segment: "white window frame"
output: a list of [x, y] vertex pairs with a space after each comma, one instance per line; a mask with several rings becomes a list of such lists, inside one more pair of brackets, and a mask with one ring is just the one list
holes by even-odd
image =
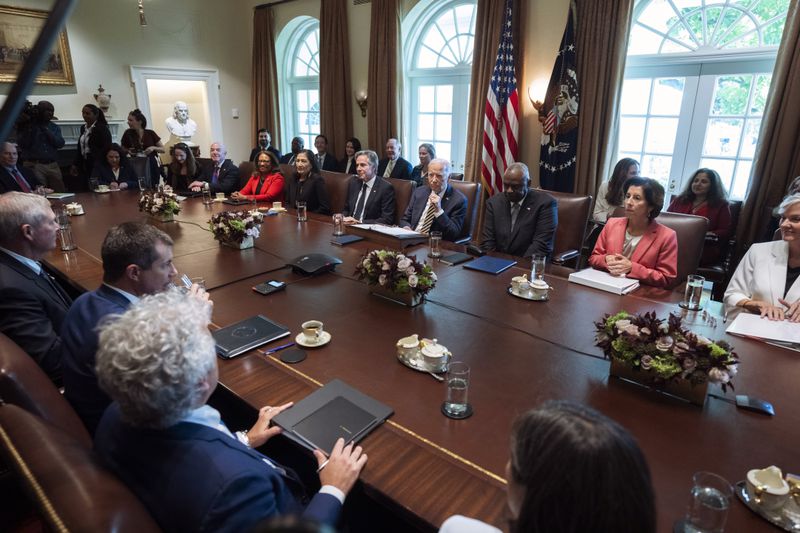
[[[319, 29], [320, 24], [318, 19], [308, 16], [301, 16], [293, 19], [284, 27], [276, 41], [276, 55], [281, 59], [278, 66], [279, 98], [281, 122], [281, 137], [283, 142], [282, 151], [286, 152], [290, 151], [291, 139], [299, 135], [301, 130], [298, 118], [296, 94], [299, 90], [319, 90], [319, 76], [311, 76], [299, 77], [294, 75], [294, 62], [296, 49], [304, 42], [309, 32]], [[313, 149], [313, 142], [309, 144], [307, 138], [305, 149]]]

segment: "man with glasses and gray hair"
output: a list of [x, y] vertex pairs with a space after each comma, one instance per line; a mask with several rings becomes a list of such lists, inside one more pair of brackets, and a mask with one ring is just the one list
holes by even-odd
[[400, 227], [408, 227], [420, 233], [428, 234], [432, 231], [440, 231], [444, 240], [455, 241], [460, 236], [467, 210], [467, 199], [461, 192], [454, 189], [449, 183], [449, 178], [451, 171], [449, 160], [439, 158], [431, 161], [428, 165], [427, 184], [420, 186], [415, 189], [410, 202], [400, 223]]

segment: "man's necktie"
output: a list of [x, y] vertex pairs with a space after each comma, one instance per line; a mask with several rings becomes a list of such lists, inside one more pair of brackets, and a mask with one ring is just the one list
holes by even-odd
[[435, 218], [436, 207], [428, 204], [426, 213], [422, 223], [418, 230], [419, 233], [429, 234], [433, 222]]
[[20, 188], [22, 192], [28, 193], [32, 192], [29, 186], [23, 177], [15, 167], [11, 171], [12, 176]]
[[219, 171], [220, 167], [217, 165], [215, 165], [214, 170], [212, 176], [212, 184], [217, 184], [219, 175]]
[[323, 165], [324, 157], [323, 155], [319, 154], [317, 156], [318, 167], [321, 169]]
[[390, 177], [392, 172], [395, 165], [395, 160], [390, 160], [387, 165], [387, 166], [383, 175], [383, 177], [387, 178]]
[[362, 184], [361, 193], [356, 205], [354, 214], [354, 218], [361, 222], [363, 216], [363, 212], [365, 204], [367, 193], [367, 183]]
[[49, 273], [48, 273], [42, 268], [39, 275], [46, 281], [51, 288], [56, 294], [59, 299], [64, 303], [67, 308], [69, 308], [72, 302], [71, 298], [69, 297], [52, 277]]
[[517, 220], [520, 208], [520, 205], [517, 203], [512, 203], [511, 206], [511, 229], [513, 232]]

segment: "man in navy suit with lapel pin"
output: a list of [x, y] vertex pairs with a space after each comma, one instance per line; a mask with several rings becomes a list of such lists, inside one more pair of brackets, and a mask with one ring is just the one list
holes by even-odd
[[293, 404], [261, 408], [255, 425], [247, 432], [231, 432], [221, 419], [220, 413], [206, 403], [217, 385], [218, 372], [214, 341], [207, 328], [211, 317], [211, 303], [182, 295], [176, 288], [142, 298], [116, 320], [100, 327], [96, 367], [100, 386], [115, 400], [104, 414], [95, 434], [94, 447], [103, 464], [118, 476], [144, 504], [163, 531], [224, 532], [249, 531], [263, 519], [282, 514], [297, 514], [334, 527], [338, 521], [344, 500], [368, 460], [361, 447], [338, 440], [327, 459], [320, 450], [315, 451], [321, 487], [309, 500], [297, 474], [255, 450], [282, 429], [269, 426], [273, 417]]
[[[173, 264], [173, 242], [170, 236], [155, 227], [140, 222], [127, 222], [110, 228], [100, 249], [103, 262], [103, 283], [100, 287], [77, 298], [67, 314], [61, 332], [63, 347], [62, 367], [63, 371], [64, 394], [86, 426], [88, 431], [93, 434], [105, 409], [111, 402], [110, 398], [98, 387], [95, 371], [95, 357], [98, 341], [96, 328], [106, 317], [122, 313], [142, 296], [159, 292], [169, 288], [177, 272]], [[207, 301], [209, 295], [200, 287], [193, 285], [189, 292]]]
[[467, 199], [461, 192], [454, 189], [449, 183], [449, 178], [451, 170], [449, 161], [445, 159], [433, 159], [428, 166], [427, 184], [416, 188], [399, 226], [411, 228], [418, 232], [428, 234], [432, 231], [440, 231], [444, 239], [450, 241], [456, 241], [460, 235], [466, 214], [467, 206]]
[[10, 191], [25, 192], [35, 192], [37, 188], [41, 184], [31, 170], [18, 166], [18, 150], [15, 144], [8, 142], [0, 143], [0, 194]]
[[481, 247], [485, 251], [496, 251], [519, 257], [529, 257], [540, 254], [549, 256], [553, 250], [555, 233], [557, 225], [557, 202], [551, 195], [530, 188], [529, 168], [523, 163], [512, 163], [506, 170], [503, 177], [503, 193], [494, 195], [487, 201]]
[[55, 248], [59, 225], [47, 199], [35, 194], [12, 191], [0, 195], [0, 331], [11, 339], [39, 364], [42, 369], [57, 384], [61, 377], [62, 344], [59, 332], [72, 300], [66, 293], [43, 268], [40, 261], [51, 250]]
[[204, 168], [203, 172], [200, 179], [196, 180], [189, 185], [189, 189], [194, 192], [200, 192], [207, 182], [208, 183], [212, 194], [220, 192], [227, 194], [239, 189], [239, 168], [229, 159], [227, 159], [227, 149], [225, 145], [219, 142], [213, 142], [210, 147], [210, 151], [211, 165]]
[[393, 186], [386, 180], [377, 175], [378, 157], [374, 151], [368, 150], [363, 150], [355, 153], [356, 167], [356, 176], [350, 178], [346, 200], [343, 212], [345, 224], [372, 223], [391, 225], [395, 224], [395, 195]]

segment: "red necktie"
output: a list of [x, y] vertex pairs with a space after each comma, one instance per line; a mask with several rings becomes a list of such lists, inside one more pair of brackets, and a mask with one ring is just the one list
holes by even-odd
[[28, 193], [32, 192], [29, 186], [15, 167], [11, 171], [12, 176], [15, 180], [22, 192]]

